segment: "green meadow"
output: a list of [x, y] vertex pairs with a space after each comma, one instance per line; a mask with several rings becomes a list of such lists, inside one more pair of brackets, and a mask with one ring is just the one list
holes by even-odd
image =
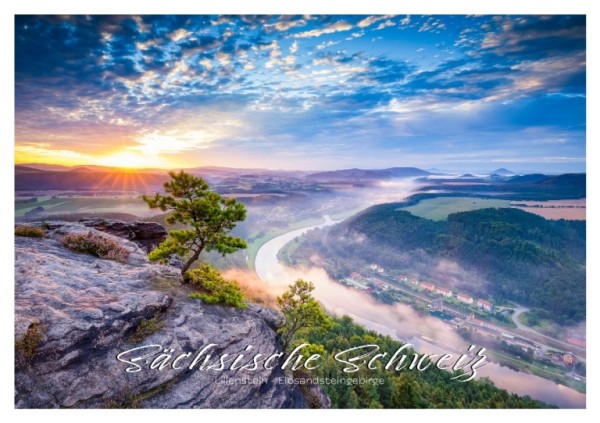
[[418, 204], [402, 208], [416, 216], [434, 220], [445, 220], [449, 214], [466, 211], [471, 211], [484, 208], [495, 208], [510, 207], [510, 200], [486, 199], [467, 197], [438, 197], [434, 198], [421, 200]]

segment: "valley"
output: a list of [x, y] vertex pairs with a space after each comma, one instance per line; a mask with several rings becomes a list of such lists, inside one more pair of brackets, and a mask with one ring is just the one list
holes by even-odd
[[[234, 229], [234, 234], [247, 240], [248, 249], [224, 257], [211, 252], [206, 259], [222, 270], [239, 269], [257, 273], [260, 279], [280, 290], [296, 278], [308, 278], [317, 284], [316, 296], [332, 315], [347, 315], [368, 328], [415, 345], [422, 351], [460, 350], [470, 342], [488, 348], [490, 361], [482, 373], [501, 387], [564, 407], [578, 407], [585, 403], [585, 346], [571, 341], [585, 338], [585, 294], [576, 284], [572, 296], [543, 300], [545, 292], [508, 294], [517, 280], [528, 273], [526, 262], [536, 263], [535, 277], [558, 287], [570, 274], [572, 284], [581, 280], [584, 253], [585, 199], [561, 198], [565, 190], [578, 193], [586, 175], [565, 177], [532, 175], [484, 176], [438, 175], [411, 168], [395, 168], [377, 171], [346, 170], [317, 173], [217, 168], [198, 168], [194, 173], [207, 179], [218, 193], [245, 203], [249, 217]], [[141, 197], [156, 188], [136, 186], [133, 191], [126, 185], [100, 185], [88, 169], [84, 179], [73, 185], [80, 188], [45, 190], [26, 185], [16, 194], [15, 211], [17, 221], [62, 219], [75, 220], [85, 217], [115, 218], [128, 221], [143, 220], [165, 224], [165, 216], [147, 208]], [[569, 273], [553, 271], [551, 261], [558, 259]], [[97, 178], [114, 181], [105, 174], [120, 174], [103, 168]], [[554, 221], [535, 216], [540, 212], [553, 212]], [[477, 263], [485, 263], [486, 269], [497, 269], [493, 274], [483, 272]], [[162, 177], [158, 171], [147, 171], [156, 182]], [[569, 353], [577, 365], [564, 363]], [[499, 257], [505, 257], [509, 266], [500, 266]], [[548, 307], [556, 307], [551, 315]]]

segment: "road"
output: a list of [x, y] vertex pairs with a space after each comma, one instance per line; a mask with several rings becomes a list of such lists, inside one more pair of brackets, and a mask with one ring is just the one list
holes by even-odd
[[512, 316], [513, 321], [519, 330], [531, 337], [544, 339], [558, 345], [563, 349], [573, 352], [579, 359], [585, 362], [586, 353], [585, 349], [580, 347], [557, 339], [544, 334], [533, 329], [527, 326], [522, 324], [519, 320], [519, 316], [523, 313], [529, 311], [529, 309], [525, 307], [521, 306], [517, 306]]
[[[519, 305], [513, 316], [513, 320], [517, 326], [517, 330], [510, 329], [487, 322], [483, 323], [485, 327], [498, 332], [503, 333], [528, 340], [537, 344], [545, 351], [549, 349], [563, 349], [572, 352], [581, 361], [585, 362], [586, 358], [586, 354], [585, 349], [567, 343], [538, 332], [518, 322], [518, 315], [529, 310]], [[434, 303], [434, 299], [424, 296], [404, 287], [394, 283], [386, 282], [390, 286], [408, 295], [428, 303]], [[444, 303], [444, 309], [456, 316], [465, 319], [468, 317], [466, 313], [453, 308]]]
[[530, 311], [528, 310], [530, 309], [522, 306], [516, 306], [518, 307], [514, 309], [512, 316], [513, 323], [514, 322], [518, 329], [524, 330], [531, 329], [521, 323], [519, 319], [519, 317], [522, 313]]

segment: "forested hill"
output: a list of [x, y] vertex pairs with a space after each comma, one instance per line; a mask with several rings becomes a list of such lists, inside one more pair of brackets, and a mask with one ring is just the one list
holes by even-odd
[[399, 209], [400, 204], [385, 204], [372, 207], [332, 229], [330, 236], [344, 236], [347, 240], [350, 233], [366, 234], [370, 248], [386, 251], [388, 257], [390, 248], [397, 252], [425, 253], [434, 257], [441, 257], [456, 261], [465, 269], [478, 271], [487, 280], [489, 294], [545, 310], [549, 318], [562, 323], [572, 323], [585, 319], [585, 221], [552, 221], [518, 209], [504, 208], [497, 209], [491, 208], [453, 214], [449, 215], [447, 221], [434, 221], [418, 217]]
[[[398, 372], [380, 367], [372, 370], [363, 367], [356, 373], [344, 374], [344, 377], [380, 379], [383, 383], [375, 385], [347, 384], [343, 383], [325, 384], [323, 388], [331, 400], [333, 408], [451, 408], [545, 408], [550, 406], [527, 396], [521, 397], [498, 388], [487, 378], [464, 382], [451, 379], [457, 375], [431, 366], [424, 372], [406, 370]], [[333, 361], [334, 355], [342, 351], [367, 345], [374, 344], [380, 347], [380, 351], [392, 354], [404, 344], [391, 338], [366, 329], [352, 321], [347, 315], [341, 318], [335, 318], [332, 327], [327, 330], [314, 328], [305, 333], [307, 342], [323, 347], [328, 358], [324, 365], [310, 375], [314, 376], [337, 378], [341, 376], [340, 363]], [[410, 349], [405, 352], [409, 358], [415, 353]]]
[[489, 196], [493, 192], [505, 199], [520, 200], [535, 200], [539, 201], [557, 199], [577, 199], [586, 197], [586, 173], [566, 174], [557, 175], [531, 174], [516, 176], [500, 180], [496, 177], [486, 181], [473, 179], [474, 184], [455, 186], [456, 179], [421, 179], [425, 184], [419, 188], [421, 192], [449, 191], [478, 196]]

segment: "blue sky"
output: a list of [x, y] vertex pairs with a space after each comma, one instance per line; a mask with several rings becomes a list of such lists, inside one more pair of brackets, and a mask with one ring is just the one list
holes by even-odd
[[16, 122], [15, 161], [157, 167], [229, 166], [292, 169], [376, 168], [394, 166], [412, 166], [463, 171], [484, 171], [504, 167], [518, 171], [585, 172], [586, 54], [585, 17], [581, 16], [331, 16], [138, 16], [16, 17]]

